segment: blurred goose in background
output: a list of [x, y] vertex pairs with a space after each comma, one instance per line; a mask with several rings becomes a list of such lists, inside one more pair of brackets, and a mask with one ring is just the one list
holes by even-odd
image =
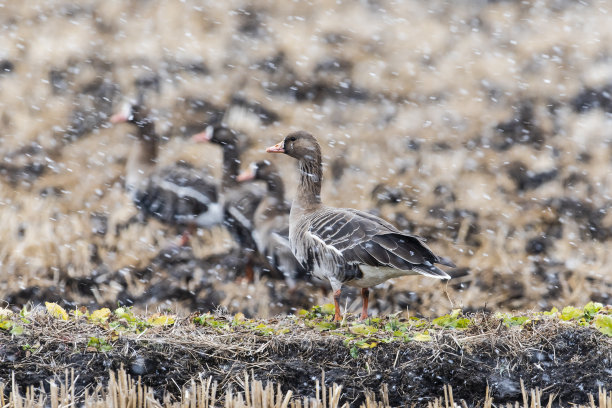
[[303, 131], [288, 134], [283, 141], [265, 150], [270, 153], [284, 153], [298, 160], [300, 179], [296, 196], [291, 207], [289, 235], [290, 245], [296, 259], [317, 277], [329, 280], [333, 291], [335, 308], [335, 321], [341, 320], [339, 301], [342, 284], [360, 288], [363, 301], [361, 319], [367, 319], [369, 288], [392, 278], [408, 275], [419, 274], [439, 279], [450, 279], [449, 275], [434, 265], [436, 263], [451, 267], [455, 266], [451, 261], [437, 256], [426, 246], [420, 237], [403, 233], [384, 220], [368, 213], [348, 208], [334, 208], [323, 205], [321, 201], [322, 165], [320, 145], [312, 135]]
[[292, 253], [289, 243], [289, 224], [290, 204], [285, 200], [284, 191], [284, 185], [276, 166], [268, 160], [262, 160], [251, 164], [248, 171], [241, 173], [238, 177], [239, 182], [250, 180], [258, 180], [266, 183], [267, 193], [258, 206], [254, 215], [253, 236], [258, 252], [264, 256], [271, 267], [277, 269], [284, 277], [288, 285], [292, 290], [295, 286], [296, 279], [304, 279], [307, 273]]
[[245, 273], [247, 281], [252, 282], [254, 278], [253, 266], [257, 252], [257, 246], [252, 235], [254, 215], [257, 208], [264, 196], [264, 189], [253, 183], [241, 183], [237, 180], [240, 170], [240, 153], [238, 149], [240, 134], [232, 129], [222, 124], [215, 126], [209, 125], [206, 130], [193, 136], [193, 140], [197, 142], [208, 142], [221, 146], [223, 153], [223, 163], [221, 187], [221, 192], [223, 207], [223, 223], [239, 246], [246, 259]]
[[223, 222], [223, 209], [219, 201], [217, 186], [212, 177], [208, 173], [196, 169], [186, 162], [181, 161], [169, 166], [158, 169], [156, 165], [159, 151], [159, 138], [155, 131], [154, 123], [148, 109], [140, 104], [125, 104], [121, 110], [110, 118], [111, 124], [130, 123], [137, 127], [136, 141], [130, 152], [126, 167], [126, 188], [136, 206], [145, 217], [153, 217], [167, 224], [184, 228], [180, 244], [182, 246], [187, 244], [196, 227], [210, 228]]

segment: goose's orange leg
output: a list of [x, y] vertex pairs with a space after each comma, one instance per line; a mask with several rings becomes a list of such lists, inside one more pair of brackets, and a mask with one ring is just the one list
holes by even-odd
[[368, 311], [369, 293], [369, 289], [367, 288], [362, 288], [361, 291], [363, 304], [361, 316], [361, 320], [364, 320], [368, 318]]
[[334, 299], [335, 312], [334, 321], [341, 321], [342, 319], [341, 312], [340, 314], [339, 300], [341, 293], [341, 289], [337, 289], [339, 290], [334, 291], [333, 295]]
[[253, 262], [251, 258], [249, 256], [249, 259], [245, 267], [245, 276], [247, 283], [253, 283], [255, 274], [253, 267]]
[[181, 247], [186, 246], [190, 241], [191, 235], [195, 235], [194, 234], [196, 230], [196, 225], [194, 224], [189, 224], [183, 232], [181, 237], [180, 244]]

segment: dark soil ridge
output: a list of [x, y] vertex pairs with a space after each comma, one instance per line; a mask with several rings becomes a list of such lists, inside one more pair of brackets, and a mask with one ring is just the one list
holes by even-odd
[[[537, 387], [545, 391], [541, 401], [547, 401], [550, 394], [556, 395], [554, 406], [589, 403], [588, 394], [597, 394], [599, 387], [612, 387], [612, 338], [593, 329], [553, 318], [542, 319], [521, 327], [506, 327], [501, 320], [485, 313], [469, 316], [473, 324], [467, 329], [429, 329], [431, 341], [397, 341], [379, 344], [371, 349], [359, 349], [356, 356], [352, 355], [342, 336], [328, 331], [320, 332], [304, 319], [290, 317], [257, 322], [274, 333], [266, 335], [250, 326], [201, 326], [193, 323], [193, 317], [177, 319], [173, 326], [153, 326], [141, 333], [117, 333], [103, 324], [93, 324], [82, 318], [65, 321], [53, 318], [43, 310], [36, 310], [23, 325], [25, 332], [15, 337], [0, 329], [0, 381], [8, 385], [4, 391], [9, 393], [13, 374], [23, 396], [28, 386], [43, 387], [49, 392], [49, 380], [63, 381], [66, 369], [75, 369], [77, 395], [87, 387], [108, 383], [109, 371], [123, 368], [135, 378], [140, 377], [143, 384], [152, 387], [159, 398], [168, 393], [178, 397], [183, 386], [193, 378], [213, 376], [223, 394], [230, 384], [239, 383], [247, 370], [255, 379], [280, 383], [284, 392], [292, 390], [296, 396], [314, 396], [315, 384], [324, 370], [326, 386], [335, 383], [343, 386], [343, 401], [354, 405], [363, 402], [365, 390], [377, 391], [387, 383], [390, 405], [397, 406], [426, 403], [442, 395], [445, 383], [452, 386], [455, 400], [464, 400], [470, 405], [482, 404], [487, 384], [496, 403], [521, 401], [521, 378], [527, 389]], [[107, 339], [112, 348], [105, 352], [95, 351], [89, 342], [92, 337]], [[231, 317], [216, 316], [214, 322], [231, 324]], [[390, 321], [386, 317], [380, 324]]]

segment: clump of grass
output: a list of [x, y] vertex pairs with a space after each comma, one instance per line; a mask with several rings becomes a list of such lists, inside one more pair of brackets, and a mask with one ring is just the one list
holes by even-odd
[[12, 335], [19, 335], [23, 334], [24, 330], [23, 324], [29, 323], [29, 320], [27, 319], [28, 311], [24, 306], [21, 310], [17, 318], [14, 313], [8, 309], [0, 309], [0, 329], [7, 331]]
[[[132, 333], [139, 334], [151, 328], [169, 326], [175, 323], [176, 317], [169, 314], [155, 313], [145, 319], [133, 313], [132, 309], [128, 307], [119, 307], [112, 312], [109, 308], [101, 308], [90, 312], [84, 307], [74, 309], [69, 312], [56, 303], [45, 302], [46, 313], [53, 318], [64, 322], [84, 320], [90, 324], [105, 329], [106, 335], [101, 337], [91, 336], [87, 340], [86, 351], [93, 351], [106, 352], [111, 350], [115, 341], [124, 333]], [[27, 316], [31, 313], [24, 307], [17, 315], [8, 309], [0, 309], [0, 330], [4, 330], [15, 336], [25, 334], [30, 321]]]
[[565, 324], [576, 324], [587, 327], [593, 327], [605, 335], [612, 336], [612, 306], [606, 306], [597, 302], [589, 302], [584, 307], [566, 306], [560, 311], [555, 307], [549, 311], [533, 313], [529, 315], [515, 315], [507, 313], [497, 313], [493, 316], [500, 319], [507, 327], [522, 327], [535, 324], [543, 319], [547, 319], [554, 318]]
[[460, 317], [461, 313], [461, 309], [454, 309], [451, 314], [448, 314], [437, 318], [432, 321], [432, 324], [439, 326], [443, 328], [448, 328], [465, 329], [469, 327], [473, 322], [468, 318]]
[[85, 307], [77, 308], [69, 313], [59, 305], [55, 303], [46, 302], [45, 304], [48, 313], [54, 318], [66, 321], [71, 318], [76, 319], [84, 318], [91, 323], [102, 327], [124, 332], [142, 333], [145, 330], [152, 327], [167, 326], [174, 324], [176, 316], [159, 313], [155, 313], [147, 318], [142, 318], [134, 313], [131, 307], [119, 307], [113, 311], [108, 308], [103, 308], [94, 310], [90, 313]]
[[[397, 341], [432, 341], [432, 334], [442, 329], [453, 330], [467, 329], [474, 324], [474, 316], [465, 316], [460, 309], [454, 309], [451, 313], [429, 320], [413, 317], [401, 320], [392, 316], [385, 319], [378, 317], [368, 319], [363, 322], [348, 323], [344, 321], [339, 324], [332, 321], [334, 313], [334, 307], [331, 303], [321, 306], [315, 306], [309, 311], [301, 309], [297, 313], [297, 320], [318, 331], [345, 337], [344, 342], [349, 349], [352, 356], [357, 357], [359, 349], [368, 349], [373, 348], [382, 343], [387, 343]], [[496, 313], [494, 317], [500, 319], [506, 327], [523, 327], [534, 324], [543, 319], [556, 319], [562, 322], [572, 322], [580, 325], [593, 327], [604, 334], [612, 336], [612, 306], [605, 307], [600, 303], [590, 302], [583, 307], [566, 306], [560, 313], [557, 308], [544, 312], [514, 315], [509, 313]]]
[[[356, 357], [360, 349], [371, 349], [382, 343], [420, 341], [432, 341], [432, 334], [446, 330], [467, 330], [474, 324], [474, 316], [465, 316], [460, 309], [454, 309], [451, 313], [429, 320], [416, 317], [400, 319], [395, 316], [384, 317], [374, 317], [361, 321], [345, 320], [341, 322], [333, 322], [334, 307], [331, 303], [318, 306], [314, 306], [309, 310], [300, 309], [291, 319], [278, 320], [274, 323], [259, 319], [247, 319], [241, 312], [232, 317], [216, 315], [211, 313], [197, 314], [191, 317], [191, 322], [197, 326], [208, 327], [219, 333], [243, 332], [248, 331], [261, 336], [267, 336], [288, 334], [297, 327], [305, 328], [335, 336], [342, 337], [351, 354]], [[68, 312], [58, 304], [46, 302], [46, 312], [54, 318], [62, 321], [75, 320], [84, 320], [91, 324], [109, 330], [109, 340], [114, 342], [121, 334], [130, 333], [140, 334], [151, 328], [171, 326], [176, 322], [176, 316], [162, 313], [157, 313], [145, 318], [139, 316], [129, 307], [118, 307], [112, 312], [108, 307], [90, 311], [82, 307]], [[556, 319], [562, 324], [575, 324], [586, 327], [591, 327], [608, 336], [612, 336], [612, 307], [589, 301], [584, 307], [565, 306], [560, 312], [556, 307], [549, 311], [525, 314], [495, 313], [494, 318], [498, 319], [508, 328], [523, 328], [545, 320]], [[0, 329], [7, 331], [14, 335], [21, 335], [27, 327], [29, 313], [25, 307], [18, 315], [7, 309], [0, 310]], [[102, 349], [94, 342], [93, 346], [97, 349]]]
[[210, 327], [219, 332], [233, 332], [246, 330], [251, 331], [255, 334], [264, 336], [277, 335], [287, 334], [291, 329], [276, 326], [272, 326], [262, 320], [252, 319], [248, 319], [241, 313], [237, 313], [233, 318], [229, 319], [226, 317], [216, 316], [210, 313], [205, 313], [207, 314], [198, 315], [192, 318], [193, 323], [206, 327]]
[[90, 351], [107, 352], [111, 350], [112, 350], [113, 346], [107, 342], [108, 341], [104, 338], [98, 337], [89, 337], [89, 339], [87, 343], [87, 347], [86, 351]]

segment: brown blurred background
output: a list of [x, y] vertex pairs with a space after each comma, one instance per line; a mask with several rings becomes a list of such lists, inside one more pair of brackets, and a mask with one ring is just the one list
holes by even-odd
[[[458, 267], [448, 285], [421, 277], [404, 277], [377, 287], [371, 304], [374, 313], [407, 312], [431, 316], [459, 306], [467, 310], [540, 310], [594, 300], [609, 304], [612, 291], [612, 258], [610, 254], [612, 186], [612, 32], [608, 2], [551, 0], [527, 3], [515, 1], [368, 1], [354, 2], [192, 1], [159, 3], [144, 1], [5, 2], [0, 9], [0, 298], [14, 308], [46, 301], [93, 307], [127, 304], [139, 309], [163, 307], [183, 313], [220, 307], [266, 317], [330, 300], [316, 287], [304, 282], [292, 293], [283, 282], [262, 278], [252, 285], [236, 281], [241, 265], [229, 235], [220, 228], [200, 232], [190, 248], [175, 251], [176, 231], [156, 222], [129, 222], [137, 212], [123, 189], [125, 162], [135, 131], [128, 125], [111, 127], [107, 118], [124, 102], [142, 93], [155, 115], [157, 129], [163, 140], [160, 165], [182, 159], [220, 175], [221, 152], [216, 146], [194, 145], [189, 137], [231, 107], [239, 105], [251, 113], [233, 124], [251, 138], [242, 165], [265, 157], [264, 149], [291, 130], [304, 129], [316, 135], [323, 144], [325, 171], [323, 198], [327, 204], [375, 211], [403, 229], [424, 236], [435, 251], [453, 259]], [[274, 157], [292, 196], [297, 172], [289, 158]], [[349, 309], [357, 311], [360, 301], [347, 289]]]

